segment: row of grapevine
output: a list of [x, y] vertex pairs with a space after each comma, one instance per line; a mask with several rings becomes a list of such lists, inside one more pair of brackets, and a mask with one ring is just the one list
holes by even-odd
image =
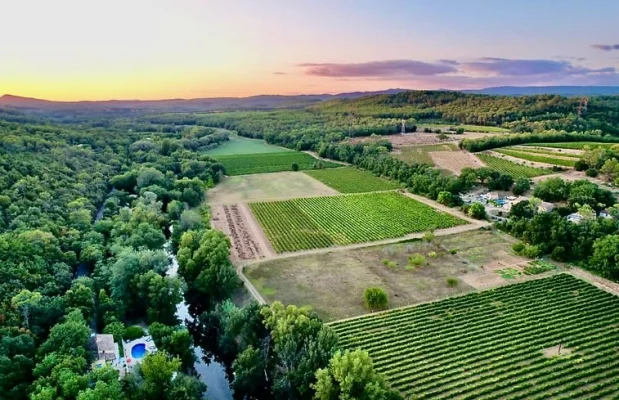
[[228, 176], [285, 171], [291, 171], [293, 162], [297, 164], [300, 170], [309, 170], [319, 163], [324, 168], [329, 168], [340, 167], [340, 164], [324, 161], [320, 161], [308, 154], [294, 151], [284, 151], [286, 152], [267, 153], [224, 155], [214, 157], [225, 167], [226, 173]]
[[546, 155], [523, 151], [517, 151], [510, 148], [506, 148], [502, 149], [495, 149], [494, 151], [498, 153], [521, 159], [536, 162], [544, 163], [554, 165], [569, 167], [574, 167], [576, 160], [574, 159], [568, 159], [558, 158], [561, 156], [551, 155]]
[[[440, 301], [332, 323], [330, 325], [338, 335], [340, 346], [351, 349], [361, 348], [370, 352], [376, 370], [384, 374], [389, 383], [404, 394], [417, 399], [519, 399], [574, 398], [581, 396], [596, 398], [619, 396], [617, 381], [619, 366], [616, 345], [619, 341], [619, 298], [567, 274], [558, 275]], [[561, 346], [563, 353], [558, 355], [556, 346]]]
[[501, 173], [510, 175], [516, 179], [521, 177], [530, 178], [552, 173], [550, 170], [522, 165], [503, 159], [495, 157], [485, 153], [476, 154], [487, 166]]
[[381, 192], [359, 194], [305, 198], [263, 203], [251, 203], [250, 207], [277, 252], [296, 251], [330, 246], [334, 244], [342, 245], [400, 237], [410, 233], [452, 227], [466, 222], [448, 214], [436, 210], [429, 206], [395, 192]]
[[618, 144], [616, 143], [612, 143], [590, 142], [561, 142], [557, 143], [545, 143], [525, 144], [522, 146], [536, 146], [553, 148], [576, 149], [582, 150], [586, 147], [594, 148], [597, 147], [610, 148]]
[[529, 146], [522, 145], [518, 146], [512, 146], [505, 149], [512, 149], [518, 151], [523, 151], [529, 153], [533, 153], [546, 155], [551, 156], [558, 156], [576, 159], [576, 160], [581, 158], [581, 152], [578, 154], [571, 152], [570, 153], [563, 151], [560, 149], [556, 149], [554, 150], [550, 148], [540, 147], [535, 147]]
[[385, 179], [377, 177], [366, 171], [360, 169], [347, 167], [341, 168], [317, 170], [306, 171], [307, 174], [342, 193], [360, 193], [378, 191], [393, 190], [399, 188], [395, 183]]

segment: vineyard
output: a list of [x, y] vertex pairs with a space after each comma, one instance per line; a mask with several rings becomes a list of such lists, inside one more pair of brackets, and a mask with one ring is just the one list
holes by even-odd
[[526, 144], [523, 146], [536, 146], [552, 148], [576, 149], [581, 150], [587, 146], [593, 148], [597, 147], [610, 148], [618, 144], [616, 143], [611, 143], [589, 142], [561, 142], [557, 143], [544, 143]]
[[494, 151], [502, 154], [521, 159], [536, 162], [544, 163], [554, 165], [569, 167], [574, 167], [576, 160], [572, 159], [560, 158], [563, 156], [557, 155], [549, 155], [537, 154], [532, 152], [522, 151], [513, 150], [508, 148], [502, 149], [495, 149]]
[[370, 352], [375, 369], [384, 374], [388, 382], [408, 398], [423, 399], [482, 399], [487, 400], [605, 398], [619, 397], [619, 359], [617, 351], [619, 340], [619, 298], [565, 273], [554, 276], [444, 300], [343, 321], [330, 324], [338, 335], [340, 347], [351, 349], [361, 348]]
[[377, 177], [366, 171], [354, 168], [346, 167], [341, 168], [317, 170], [306, 171], [307, 174], [331, 187], [336, 190], [342, 193], [360, 193], [377, 191], [393, 190], [399, 188], [396, 184], [385, 179]]
[[323, 168], [330, 168], [342, 166], [338, 164], [325, 161], [320, 161], [308, 154], [300, 152], [284, 151], [285, 152], [254, 154], [243, 154], [216, 156], [217, 161], [224, 165], [226, 170], [226, 174], [230, 176], [285, 171], [291, 171], [293, 162], [299, 166], [299, 170], [306, 170], [314, 168], [315, 165], [321, 164]]
[[424, 204], [395, 192], [372, 193], [295, 199], [273, 202], [251, 203], [250, 208], [260, 223], [276, 252], [294, 251], [327, 247], [333, 245], [344, 245], [400, 237], [405, 235], [430, 229], [441, 229], [467, 223], [449, 214], [440, 212]]
[[551, 171], [545, 169], [532, 167], [518, 164], [483, 153], [478, 154], [476, 154], [487, 166], [501, 173], [510, 175], [516, 179], [522, 177], [529, 178], [552, 173]]
[[561, 151], [565, 149], [555, 149], [551, 148], [539, 147], [526, 146], [513, 146], [505, 148], [509, 149], [522, 152], [541, 154], [545, 155], [554, 156], [558, 156], [577, 159], [581, 158], [582, 152], [578, 150], [572, 149], [567, 150], [570, 152]]

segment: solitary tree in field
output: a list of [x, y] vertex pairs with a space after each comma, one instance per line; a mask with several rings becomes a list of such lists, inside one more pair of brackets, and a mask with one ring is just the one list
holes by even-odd
[[387, 294], [383, 289], [376, 287], [366, 288], [364, 295], [366, 307], [371, 310], [379, 310], [387, 308], [388, 304], [388, 298]]
[[299, 166], [298, 163], [294, 162], [291, 165], [292, 172], [293, 171], [297, 171], [299, 170]]

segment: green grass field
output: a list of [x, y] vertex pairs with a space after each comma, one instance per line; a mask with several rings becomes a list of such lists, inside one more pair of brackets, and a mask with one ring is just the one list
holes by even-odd
[[552, 171], [545, 169], [521, 165], [483, 153], [476, 154], [478, 158], [491, 168], [501, 173], [508, 174], [516, 179], [522, 177], [529, 178], [548, 174], [552, 173]]
[[272, 202], [250, 203], [249, 206], [264, 230], [276, 252], [285, 252], [327, 247], [334, 245], [344, 245], [400, 237], [411, 233], [434, 229], [446, 228], [467, 223], [448, 214], [436, 210], [422, 203], [395, 192], [382, 192], [334, 196], [306, 198]]
[[555, 148], [574, 149], [578, 149], [582, 150], [585, 146], [594, 147], [598, 147], [611, 148], [611, 147], [619, 144], [619, 143], [610, 143], [588, 142], [561, 142], [557, 143], [537, 143], [525, 144], [522, 146], [533, 146]]
[[449, 128], [456, 128], [454, 129], [463, 128], [467, 132], [492, 133], [508, 133], [511, 131], [505, 128], [490, 126], [470, 125], [464, 124], [460, 125], [440, 124], [427, 124], [419, 123], [417, 131], [422, 131], [426, 127], [434, 130], [437, 129], [441, 129], [445, 133], [449, 133]]
[[267, 144], [264, 140], [246, 138], [235, 135], [229, 135], [230, 140], [215, 148], [206, 151], [205, 154], [215, 157], [216, 156], [227, 155], [248, 154], [267, 153], [286, 152], [293, 151], [283, 148]]
[[320, 162], [324, 168], [340, 167], [340, 164], [323, 161], [319, 161], [310, 155], [305, 153], [293, 151], [283, 151], [285, 152], [271, 153], [224, 155], [214, 157], [226, 168], [226, 174], [230, 176], [285, 171], [292, 171], [292, 163], [297, 163], [300, 170], [305, 170], [312, 169], [315, 164]]
[[502, 148], [493, 150], [498, 153], [525, 160], [567, 167], [572, 167], [576, 164], [576, 159], [563, 159], [552, 155], [548, 155], [524, 151], [520, 151], [514, 150], [510, 148]]
[[434, 164], [428, 152], [449, 151], [454, 151], [458, 149], [456, 144], [448, 144], [420, 145], [400, 146], [397, 148], [398, 152], [392, 156], [409, 164], [419, 164], [434, 165]]
[[338, 168], [318, 170], [311, 170], [304, 172], [309, 175], [342, 193], [360, 193], [377, 191], [392, 190], [397, 189], [398, 185], [388, 180], [377, 177], [366, 171], [349, 167]]
[[619, 399], [619, 357], [616, 350], [619, 339], [619, 298], [565, 273], [549, 277], [416, 306], [404, 308], [330, 324], [339, 336], [338, 344], [345, 349], [362, 349], [369, 352], [376, 370], [384, 375], [388, 383], [407, 398], [440, 400], [455, 399], [513, 400], [520, 399]]

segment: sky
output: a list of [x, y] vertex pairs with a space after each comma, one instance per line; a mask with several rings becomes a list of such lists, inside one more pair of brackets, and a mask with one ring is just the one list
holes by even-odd
[[380, 90], [390, 88], [429, 89], [474, 89], [492, 86], [593, 85], [619, 85], [619, 1], [601, 0], [401, 0], [246, 0], [23, 0], [15, 1], [3, 0], [0, 23], [0, 93], [65, 101], [80, 100], [189, 98], [269, 94], [301, 94]]

